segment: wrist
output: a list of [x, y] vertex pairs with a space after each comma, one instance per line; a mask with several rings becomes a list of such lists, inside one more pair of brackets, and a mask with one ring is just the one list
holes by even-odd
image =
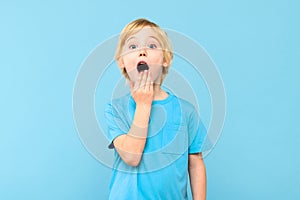
[[149, 104], [139, 103], [141, 104], [136, 104], [136, 112], [143, 112], [145, 114], [150, 113], [151, 109], [152, 106]]
[[142, 127], [148, 127], [148, 124], [150, 116], [151, 110], [151, 106], [146, 105], [144, 104], [140, 104], [142, 105], [137, 105], [136, 107], [134, 119], [133, 123], [137, 126]]

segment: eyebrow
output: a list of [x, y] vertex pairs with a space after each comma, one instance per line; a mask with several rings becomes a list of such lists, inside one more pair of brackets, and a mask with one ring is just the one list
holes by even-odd
[[158, 41], [159, 43], [159, 39], [157, 37], [153, 36], [149, 36], [149, 37], [154, 39]]
[[[125, 42], [126, 43], [131, 40], [133, 39], [137, 39], [136, 38], [135, 36], [132, 36], [128, 38]], [[158, 41], [159, 42], [158, 38], [154, 36], [147, 36]]]
[[125, 42], [127, 42], [132, 39], [137, 38], [134, 36], [132, 36], [128, 38]]

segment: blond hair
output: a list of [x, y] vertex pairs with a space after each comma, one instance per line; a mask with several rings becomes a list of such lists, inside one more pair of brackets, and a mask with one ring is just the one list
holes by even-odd
[[[118, 61], [122, 56], [122, 51], [126, 40], [132, 35], [136, 33], [146, 26], [153, 28], [157, 35], [162, 47], [163, 53], [163, 62], [168, 63], [166, 64], [168, 65], [163, 67], [162, 76], [162, 80], [165, 80], [164, 79], [167, 74], [173, 58], [172, 47], [168, 37], [165, 31], [164, 31], [156, 24], [146, 19], [141, 18], [133, 21], [126, 25], [123, 29], [120, 35], [118, 45], [116, 50], [115, 59]], [[126, 77], [124, 78], [129, 79], [129, 77], [125, 68], [122, 68], [122, 74]]]

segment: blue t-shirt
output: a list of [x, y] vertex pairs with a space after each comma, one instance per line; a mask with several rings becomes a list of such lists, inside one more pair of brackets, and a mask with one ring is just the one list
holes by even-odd
[[[115, 149], [115, 158], [109, 194], [109, 199], [114, 200], [141, 200], [145, 199], [166, 200], [170, 199], [175, 200], [181, 200], [188, 199], [188, 154], [203, 152], [203, 144], [206, 137], [206, 130], [199, 117], [195, 108], [188, 102], [169, 93], [167, 99], [154, 101], [153, 100], [150, 118], [147, 138], [143, 154], [140, 163], [136, 168], [125, 164]], [[107, 105], [105, 112], [105, 117], [108, 124], [108, 130], [105, 134], [111, 144], [115, 138], [128, 132], [132, 123], [136, 106], [134, 101], [130, 94], [121, 98], [116, 99]]]

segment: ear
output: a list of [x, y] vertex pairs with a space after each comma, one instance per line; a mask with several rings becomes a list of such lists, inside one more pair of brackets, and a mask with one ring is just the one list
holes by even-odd
[[121, 58], [118, 59], [117, 62], [120, 69], [123, 69], [125, 67], [122, 56]]
[[167, 67], [170, 66], [171, 62], [170, 60], [169, 60], [164, 57], [163, 56], [163, 61], [162, 65], [163, 67]]

